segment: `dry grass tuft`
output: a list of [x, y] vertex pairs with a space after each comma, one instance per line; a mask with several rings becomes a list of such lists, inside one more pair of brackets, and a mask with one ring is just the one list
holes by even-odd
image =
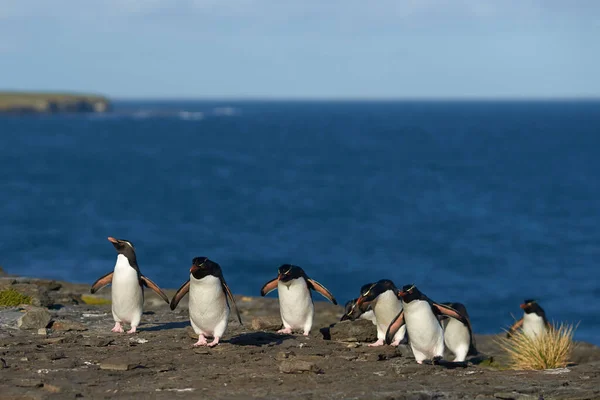
[[497, 340], [499, 346], [508, 353], [510, 368], [520, 370], [538, 370], [560, 368], [566, 367], [569, 362], [570, 357], [574, 348], [573, 335], [577, 328], [571, 324], [561, 324], [557, 326], [554, 323], [547, 333], [530, 338], [521, 331], [515, 332], [510, 339], [503, 337]]

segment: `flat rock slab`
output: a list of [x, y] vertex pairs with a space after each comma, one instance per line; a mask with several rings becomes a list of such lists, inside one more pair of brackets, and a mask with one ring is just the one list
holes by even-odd
[[130, 370], [137, 368], [141, 366], [140, 364], [131, 360], [116, 358], [106, 359], [99, 364], [101, 370], [125, 371]]

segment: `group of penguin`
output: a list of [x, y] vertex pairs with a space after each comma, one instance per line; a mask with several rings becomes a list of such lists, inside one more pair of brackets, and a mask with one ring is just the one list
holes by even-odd
[[[455, 356], [454, 362], [464, 362], [468, 356], [477, 354], [470, 321], [466, 308], [462, 303], [437, 303], [430, 299], [414, 285], [405, 285], [399, 290], [391, 280], [384, 279], [362, 286], [359, 297], [346, 303], [342, 321], [360, 318], [372, 321], [377, 329], [377, 341], [368, 346], [409, 344], [417, 363], [441, 360], [446, 346]], [[91, 294], [108, 285], [112, 285], [112, 312], [115, 323], [112, 332], [124, 333], [123, 324], [130, 325], [129, 333], [135, 333], [143, 312], [144, 286], [152, 289], [174, 309], [189, 291], [189, 316], [191, 325], [199, 339], [193, 346], [217, 346], [227, 327], [231, 306], [235, 309], [237, 319], [242, 323], [239, 311], [219, 265], [206, 257], [193, 258], [189, 278], [178, 290], [170, 302], [159, 286], [141, 274], [133, 244], [126, 240], [107, 237], [118, 253], [114, 270], [98, 279], [91, 287]], [[309, 277], [300, 266], [285, 264], [278, 267], [278, 276], [265, 284], [261, 290], [262, 297], [277, 289], [283, 328], [277, 333], [290, 334], [298, 330], [307, 336], [313, 326], [314, 308], [311, 290], [317, 291], [335, 305], [337, 300], [324, 286]], [[537, 335], [549, 328], [544, 311], [534, 300], [527, 300], [521, 306], [525, 315], [511, 327], [506, 335], [510, 336], [519, 328], [528, 336]], [[206, 338], [212, 338], [210, 344]]]

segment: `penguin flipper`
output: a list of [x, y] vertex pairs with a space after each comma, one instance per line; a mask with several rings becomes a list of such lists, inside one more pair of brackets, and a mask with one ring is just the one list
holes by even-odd
[[336, 300], [332, 294], [322, 285], [318, 282], [312, 279], [308, 278], [307, 280], [309, 288], [310, 288], [318, 292], [326, 298], [335, 305], [337, 305], [338, 304]]
[[239, 310], [236, 303], [234, 298], [228, 286], [225, 282], [226, 281], [222, 280], [222, 286], [227, 296], [235, 309], [236, 314], [239, 322], [242, 326], [243, 325], [239, 311]]
[[181, 299], [189, 292], [190, 286], [190, 280], [188, 279], [177, 291], [175, 295], [173, 297], [170, 303], [170, 307], [173, 311], [177, 306]]
[[142, 275], [140, 275], [140, 280], [143, 285], [149, 288], [159, 295], [167, 304], [169, 304], [169, 300], [165, 293], [160, 289], [161, 288], [148, 278]]
[[510, 338], [518, 329], [522, 327], [524, 320], [522, 317], [521, 319], [515, 322], [508, 331], [507, 333], [507, 337]]
[[450, 317], [455, 319], [466, 325], [471, 331], [470, 322], [466, 316], [462, 314], [458, 311], [453, 308], [446, 305], [441, 304], [433, 302], [431, 304], [435, 314]]
[[111, 271], [98, 279], [98, 280], [95, 281], [90, 290], [91, 293], [93, 294], [104, 287], [112, 283], [113, 275], [114, 271]]
[[277, 278], [274, 279], [266, 283], [261, 289], [261, 296], [265, 296], [266, 295], [277, 288], [279, 279]]
[[385, 340], [386, 344], [388, 344], [388, 345], [392, 343], [395, 335], [404, 324], [405, 323], [404, 318], [404, 310], [402, 310], [392, 321], [389, 326], [386, 333]]

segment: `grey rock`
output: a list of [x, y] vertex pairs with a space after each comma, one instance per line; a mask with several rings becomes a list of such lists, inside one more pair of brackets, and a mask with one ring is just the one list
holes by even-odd
[[251, 326], [253, 330], [269, 330], [271, 331], [280, 329], [282, 325], [281, 319], [277, 317], [257, 317], [252, 319]]
[[327, 328], [322, 329], [321, 332], [325, 338], [337, 341], [354, 342], [373, 342], [377, 340], [377, 331], [375, 325], [370, 321], [360, 319], [353, 321], [343, 321], [335, 324]]
[[78, 322], [67, 320], [56, 320], [51, 324], [51, 329], [55, 331], [85, 331], [89, 329], [83, 324]]
[[25, 313], [17, 322], [17, 326], [21, 329], [38, 329], [47, 327], [51, 320], [51, 316], [47, 309], [39, 307], [28, 307]]

